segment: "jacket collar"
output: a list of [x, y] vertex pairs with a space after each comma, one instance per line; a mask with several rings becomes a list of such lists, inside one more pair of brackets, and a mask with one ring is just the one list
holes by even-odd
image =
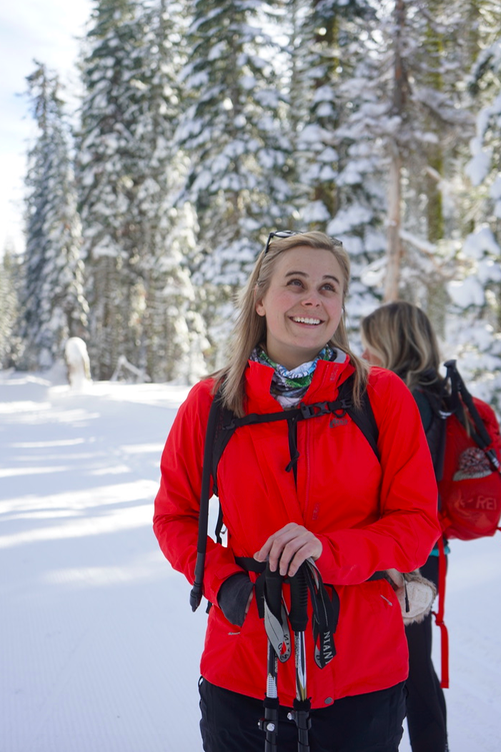
[[[336, 398], [339, 387], [355, 370], [347, 355], [346, 360], [341, 363], [321, 360], [317, 363], [311, 384], [302, 400], [306, 404], [326, 400], [332, 400]], [[250, 360], [245, 374], [247, 399], [246, 412], [257, 413], [277, 412], [283, 409], [278, 402], [270, 393], [271, 382], [273, 374], [273, 368], [269, 366]]]

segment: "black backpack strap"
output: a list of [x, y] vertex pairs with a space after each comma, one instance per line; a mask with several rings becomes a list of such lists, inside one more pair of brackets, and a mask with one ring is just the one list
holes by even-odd
[[219, 391], [216, 396], [220, 401], [220, 409], [213, 442], [212, 460], [212, 474], [214, 486], [214, 494], [218, 496], [217, 479], [217, 470], [220, 459], [228, 443], [239, 424], [239, 422], [234, 415], [232, 411], [222, 405]]
[[353, 402], [352, 396], [353, 392], [353, 381], [354, 377], [352, 376], [341, 385], [338, 397], [344, 397], [349, 395], [351, 399], [346, 409], [346, 411], [368, 441], [378, 460], [380, 459], [378, 447], [379, 430], [368, 394], [366, 387], [364, 390], [361, 399], [361, 403], [360, 407], [356, 407]]
[[435, 475], [437, 482], [442, 479], [445, 454], [446, 424], [446, 419], [451, 413], [446, 408], [450, 398], [446, 383], [442, 381], [441, 391], [433, 392], [423, 387], [419, 387], [411, 391], [418, 406], [433, 462]]
[[327, 414], [332, 414], [341, 418], [346, 412], [363, 433], [378, 459], [379, 455], [378, 446], [379, 431], [368, 395], [367, 388], [363, 390], [360, 407], [355, 406], [353, 400], [353, 390], [354, 376], [352, 375], [340, 386], [336, 400], [310, 404], [301, 404], [296, 408], [270, 413], [259, 414], [251, 413], [237, 419], [232, 412], [226, 408], [221, 408], [221, 418], [217, 427], [212, 460], [212, 475], [215, 485], [214, 493], [217, 494], [217, 468], [223, 452], [236, 428], [247, 425], [287, 420], [289, 425], [289, 443], [291, 451], [291, 461], [287, 467], [287, 471], [292, 470], [299, 456], [292, 437], [297, 422]]
[[[236, 420], [233, 412], [221, 404], [219, 391], [216, 396], [220, 401], [220, 405], [219, 418], [216, 425], [211, 462], [212, 462], [213, 494], [219, 496], [217, 481], [217, 471], [220, 459], [228, 443], [237, 427]], [[222, 542], [221, 534], [223, 527], [223, 514], [221, 504], [219, 504], [217, 521], [215, 528], [215, 536], [218, 543]]]
[[422, 387], [417, 387], [412, 390], [412, 394], [417, 404], [425, 433], [428, 435], [437, 414], [437, 410], [432, 402], [432, 397], [429, 393], [429, 391]]
[[195, 569], [195, 580], [190, 595], [190, 604], [194, 612], [200, 604], [203, 593], [203, 581], [207, 541], [210, 484], [212, 475], [212, 463], [213, 447], [221, 410], [220, 392], [215, 395], [209, 413], [204, 446], [204, 453], [198, 530], [197, 557]]

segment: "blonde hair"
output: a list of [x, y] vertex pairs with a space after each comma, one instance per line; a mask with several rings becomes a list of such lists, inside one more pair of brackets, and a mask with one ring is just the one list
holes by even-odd
[[343, 316], [335, 333], [329, 343], [332, 347], [340, 349], [348, 354], [355, 368], [354, 399], [356, 404], [360, 405], [360, 395], [367, 378], [367, 365], [353, 354], [350, 350], [346, 331], [344, 305], [349, 286], [350, 264], [348, 255], [340, 241], [317, 231], [312, 231], [289, 236], [285, 238], [275, 237], [270, 240], [267, 252], [261, 251], [249, 280], [239, 296], [239, 314], [232, 334], [229, 360], [227, 366], [212, 376], [216, 378], [215, 391], [222, 382], [223, 404], [239, 416], [244, 414], [245, 391], [244, 386], [244, 374], [248, 364], [248, 360], [254, 348], [266, 340], [266, 319], [256, 313], [256, 304], [262, 300], [269, 288], [278, 257], [297, 246], [306, 246], [310, 248], [330, 251], [340, 265], [343, 278]]
[[381, 306], [361, 321], [361, 335], [363, 344], [378, 358], [382, 366], [395, 372], [405, 381], [408, 387], [412, 389], [418, 386], [438, 388], [444, 379], [439, 375], [440, 357], [436, 335], [428, 318], [421, 308], [403, 301], [398, 301]]

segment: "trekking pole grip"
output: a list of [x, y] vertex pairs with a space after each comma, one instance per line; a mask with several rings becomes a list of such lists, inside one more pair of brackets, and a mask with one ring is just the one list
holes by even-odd
[[265, 572], [265, 591], [267, 604], [274, 616], [280, 620], [281, 612], [282, 587], [283, 579], [278, 569], [274, 571], [270, 570], [268, 561], [267, 561]]
[[308, 591], [305, 568], [303, 563], [293, 577], [289, 578], [291, 597], [291, 604], [289, 618], [291, 627], [294, 632], [305, 632], [308, 621], [307, 605], [308, 603]]

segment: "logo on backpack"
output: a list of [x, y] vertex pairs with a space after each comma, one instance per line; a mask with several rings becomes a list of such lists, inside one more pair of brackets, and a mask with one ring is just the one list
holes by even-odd
[[458, 458], [458, 470], [454, 473], [453, 480], [457, 481], [469, 479], [485, 477], [494, 472], [485, 454], [480, 448], [474, 447], [470, 447], [463, 451]]

